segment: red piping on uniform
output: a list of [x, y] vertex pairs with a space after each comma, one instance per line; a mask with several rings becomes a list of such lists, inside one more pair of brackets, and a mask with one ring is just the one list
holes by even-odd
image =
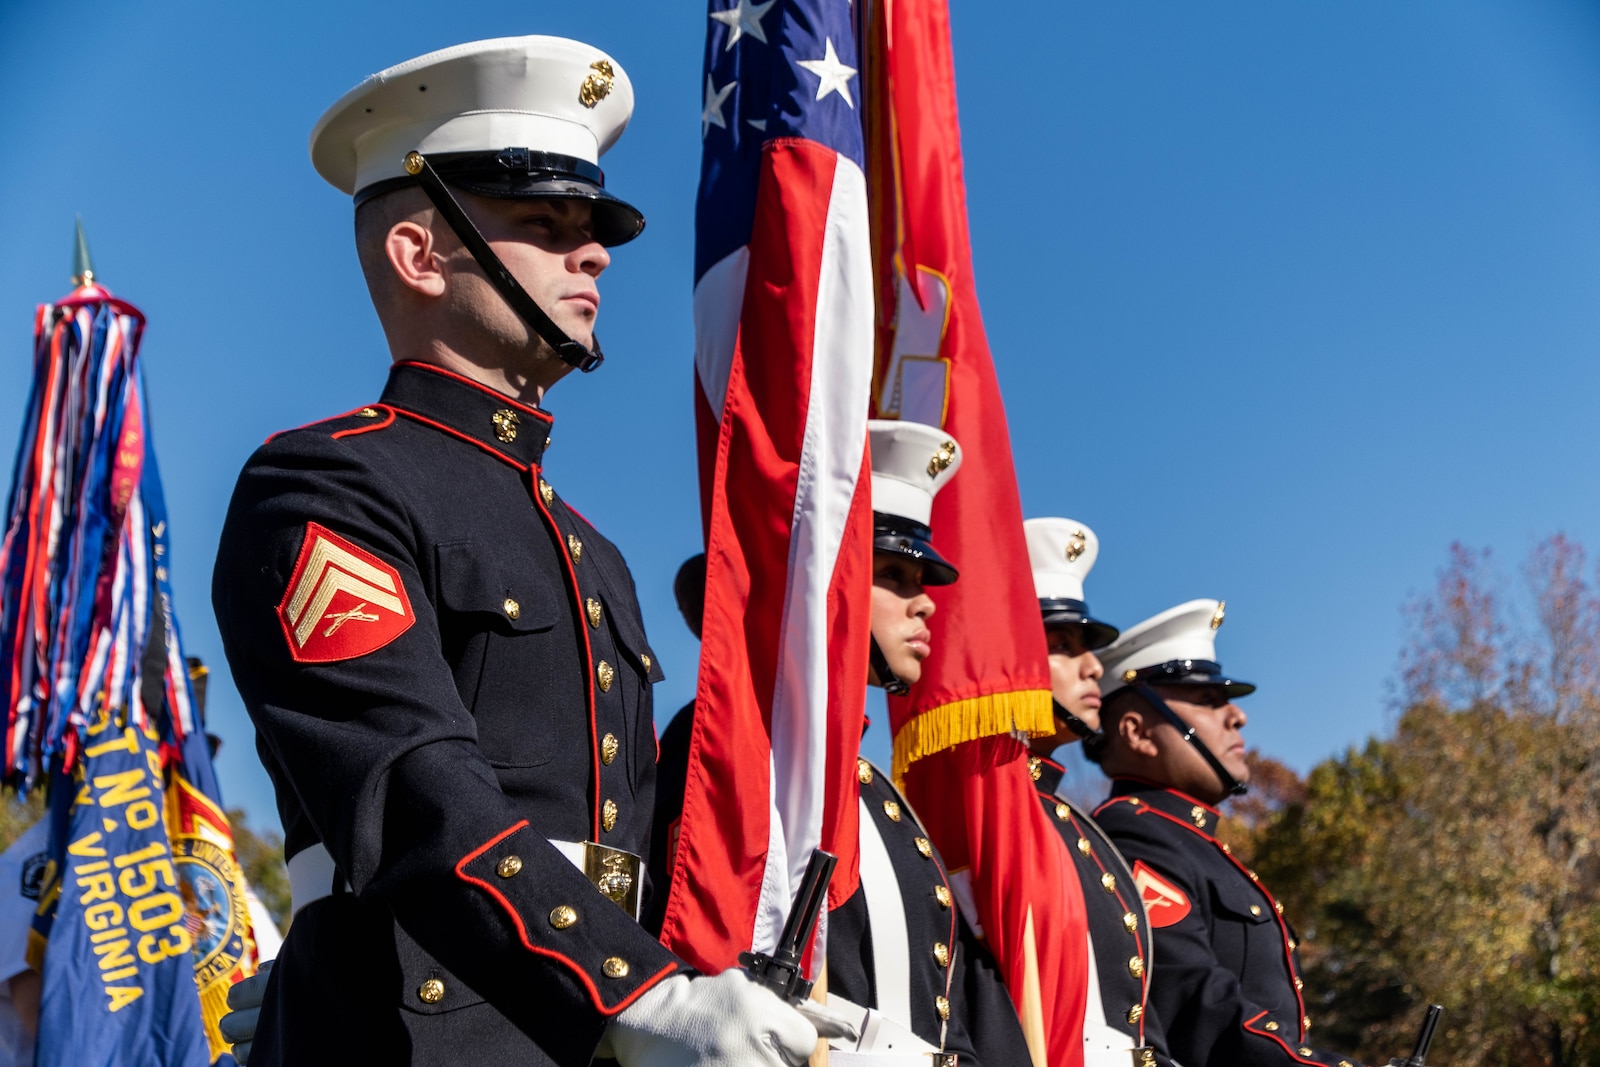
[[318, 419], [299, 426], [275, 432], [265, 439], [265, 443], [271, 443], [279, 437], [299, 430], [306, 429], [329, 422], [353, 416], [368, 407], [372, 407], [377, 405], [362, 405], [364, 406], [338, 415]]
[[[1218, 809], [1176, 789], [1133, 775], [1117, 775], [1115, 781], [1129, 781], [1138, 783], [1175, 796], [1193, 805], [1198, 805], [1220, 819], [1222, 815]], [[1102, 810], [1110, 804], [1127, 801], [1129, 797], [1116, 797], [1107, 800], [1098, 810]]]
[[412, 361], [400, 361], [395, 365], [411, 367], [447, 377], [491, 396], [497, 400], [543, 421], [548, 425], [553, 425], [553, 416], [547, 412], [524, 404], [488, 386], [436, 365]]
[[576, 626], [583, 642], [585, 659], [585, 686], [591, 731], [591, 757], [594, 788], [592, 800], [592, 840], [600, 842], [601, 775], [598, 747], [598, 732], [593, 654], [586, 623], [581, 591], [571, 554], [563, 540], [561, 530], [553, 515], [546, 507], [537, 484], [543, 468], [531, 468], [529, 487], [531, 498], [555, 535], [558, 554], [564, 561], [572, 592]]
[[[1141, 958], [1147, 961], [1141, 981], [1141, 1006], [1148, 1005], [1149, 984], [1153, 967], [1153, 958], [1140, 936], [1140, 931], [1137, 927], [1132, 933]], [[1069, 805], [1069, 823], [1080, 837], [1091, 842], [1090, 856], [1103, 874], [1110, 873], [1100, 859], [1099, 851], [1093, 847], [1093, 839], [1083, 831]], [[1121, 888], [1113, 889], [1115, 897], [1126, 913], [1133, 913], [1134, 909], [1124, 900]], [[1137, 1026], [1140, 1046], [1144, 1045], [1144, 1020], [1142, 1012]], [[1142, 897], [1137, 900], [1139, 914], [1144, 914]]]
[[479, 886], [502, 905], [510, 916], [523, 945], [534, 953], [554, 959], [567, 965], [574, 971], [590, 993], [595, 1006], [602, 1016], [610, 1017], [625, 1009], [646, 991], [677, 968], [677, 963], [671, 963], [650, 977], [614, 1007], [607, 1008], [602, 1001], [599, 990], [587, 972], [571, 958], [554, 950], [541, 948], [531, 942], [519, 912], [495, 886], [466, 872], [465, 867], [500, 842], [530, 825], [525, 818], [494, 837], [459, 861], [455, 868], [456, 875], [468, 883]]
[[1262, 1012], [1243, 1023], [1242, 1027], [1248, 1032], [1276, 1042], [1282, 1046], [1287, 1054], [1293, 1058], [1296, 1062], [1308, 1064], [1318, 1064], [1319, 1061], [1302, 1057], [1297, 1048], [1288, 1044], [1276, 1032], [1255, 1029], [1251, 1025], [1269, 1013], [1267, 1010]]
[[444, 424], [397, 406], [393, 410], [400, 414], [473, 445], [521, 471], [530, 469], [527, 465], [473, 437]]
[[1304, 1039], [1305, 1006], [1301, 989], [1295, 986], [1296, 972], [1287, 924], [1272, 894], [1257, 877], [1251, 877], [1252, 872], [1229, 851], [1223, 851], [1222, 843], [1194, 826], [1146, 804], [1140, 804], [1138, 814], [1152, 814], [1168, 820], [1190, 832], [1202, 837], [1214, 845], [1222, 855], [1236, 867], [1266, 899], [1273, 917], [1280, 929], [1285, 951], [1285, 960], [1290, 978], [1290, 986], [1294, 989], [1300, 1017], [1299, 1036]]
[[386, 405], [372, 405], [373, 408], [383, 412], [385, 417], [379, 422], [362, 425], [345, 430], [335, 432], [330, 436], [334, 439], [340, 439], [386, 428], [392, 425], [395, 420], [394, 410]]

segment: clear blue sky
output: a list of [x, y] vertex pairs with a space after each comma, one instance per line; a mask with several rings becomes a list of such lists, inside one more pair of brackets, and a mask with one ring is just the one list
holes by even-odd
[[[954, 0], [955, 43], [978, 287], [1009, 410], [1026, 513], [1071, 515], [1099, 531], [1103, 552], [1088, 592], [1097, 614], [1126, 625], [1191, 596], [1227, 598], [1223, 662], [1263, 687], [1246, 705], [1254, 744], [1302, 769], [1387, 726], [1403, 600], [1428, 586], [1452, 539], [1493, 547], [1507, 561], [1558, 529], [1600, 546], [1600, 498], [1590, 469], [1600, 444], [1600, 15], [1591, 3], [1345, 0], [1338, 4], [1035, 1], [1003, 5]], [[219, 768], [229, 800], [274, 823], [248, 720], [230, 683], [208, 604], [214, 545], [237, 469], [267, 434], [374, 400], [388, 359], [351, 250], [349, 203], [311, 170], [305, 140], [321, 110], [367, 73], [425, 51], [479, 37], [539, 32], [585, 37], [616, 55], [638, 94], [634, 125], [605, 163], [612, 186], [643, 208], [651, 224], [604, 277], [606, 368], [556, 388], [551, 480], [629, 556], [669, 679], [656, 690], [663, 720], [692, 693], [696, 650], [671, 606], [671, 574], [700, 538], [692, 442], [690, 276], [705, 7], [694, 0], [614, 0], [584, 5], [509, 3], [55, 3], [0, 1], [0, 452], [13, 450], [28, 377], [33, 306], [66, 291], [73, 215], [82, 212], [103, 281], [150, 315], [144, 353], [173, 527], [174, 581], [190, 649], [213, 666], [211, 725], [226, 741]]]

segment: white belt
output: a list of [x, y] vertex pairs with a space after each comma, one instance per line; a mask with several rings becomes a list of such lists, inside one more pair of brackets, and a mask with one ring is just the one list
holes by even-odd
[[[294, 914], [309, 904], [338, 892], [348, 892], [347, 886], [325, 846], [319, 842], [299, 851], [287, 861]], [[548, 842], [580, 871], [593, 880], [591, 856], [594, 846], [589, 842], [571, 842], [552, 840]], [[633, 900], [638, 900], [638, 889], [636, 884], [633, 888]], [[619, 850], [605, 850], [614, 854]]]
[[873, 958], [877, 1011], [909, 1031], [911, 1025], [909, 947], [904, 901], [892, 861], [863, 798], [859, 803], [859, 881], [867, 909]]
[[844, 1043], [838, 1039], [829, 1044], [829, 1064], [841, 1067], [929, 1067], [932, 1057], [939, 1055], [938, 1050], [881, 1011], [864, 1008], [830, 992], [827, 996], [827, 1007], [834, 1013], [857, 1022], [860, 1038], [851, 1046], [841, 1047]]
[[1100, 987], [1095, 949], [1092, 938], [1086, 931], [1088, 971], [1087, 993], [1083, 1031], [1084, 1037], [1084, 1067], [1129, 1067], [1133, 1050], [1129, 1035], [1111, 1026], [1107, 1018]]

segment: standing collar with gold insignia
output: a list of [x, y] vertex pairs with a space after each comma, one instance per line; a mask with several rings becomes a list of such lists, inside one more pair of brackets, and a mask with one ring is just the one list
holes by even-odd
[[517, 466], [527, 468], [540, 466], [553, 422], [551, 415], [443, 368], [409, 361], [394, 364], [381, 403], [414, 420], [471, 442]]
[[1113, 778], [1108, 805], [1122, 802], [1142, 805], [1209, 838], [1216, 838], [1224, 817], [1216, 808], [1177, 790], [1168, 788], [1140, 779], [1129, 777]]

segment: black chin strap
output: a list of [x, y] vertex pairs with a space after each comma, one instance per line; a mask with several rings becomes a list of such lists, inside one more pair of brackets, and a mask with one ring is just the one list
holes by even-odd
[[482, 269], [489, 280], [506, 302], [531, 330], [548, 344], [562, 361], [585, 373], [594, 371], [604, 360], [597, 337], [592, 351], [568, 336], [529, 295], [494, 252], [429, 162], [421, 153], [413, 151], [406, 156], [404, 169], [416, 179], [433, 204]]
[[909, 691], [909, 685], [895, 674], [889, 666], [885, 656], [874, 634], [870, 639], [869, 661], [872, 671], [878, 679], [881, 686], [888, 694], [898, 696], [903, 695]]
[[1134, 687], [1140, 696], [1172, 725], [1181, 732], [1182, 740], [1189, 743], [1205, 760], [1217, 776], [1226, 796], [1243, 796], [1247, 791], [1247, 786], [1233, 777], [1209, 749], [1196, 735], [1196, 728], [1186, 723], [1148, 684], [1139, 683]]
[[1086, 742], [1100, 737], [1100, 733], [1066, 709], [1061, 703], [1052, 697], [1052, 704], [1055, 717], [1063, 722], [1071, 732], [1081, 740]]

